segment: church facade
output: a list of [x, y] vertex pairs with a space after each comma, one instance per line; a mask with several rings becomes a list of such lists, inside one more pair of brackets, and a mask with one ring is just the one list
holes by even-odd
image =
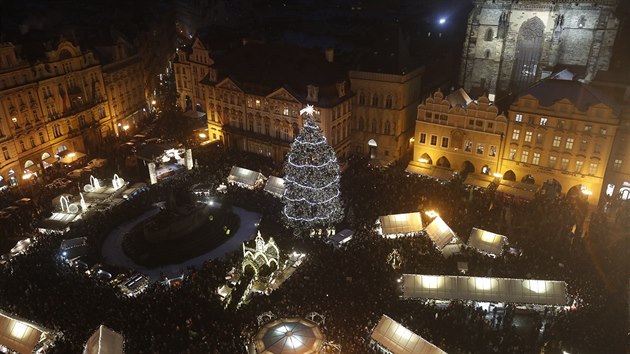
[[466, 91], [485, 93], [499, 97], [509, 93], [518, 94], [535, 82], [550, 75], [554, 68], [561, 66], [569, 67], [581, 79], [590, 82], [598, 71], [608, 69], [619, 22], [614, 13], [618, 0], [558, 0], [554, 1], [532, 0], [515, 1], [511, 0], [475, 0], [475, 6], [468, 19], [467, 30], [463, 51], [460, 74], [460, 83]]

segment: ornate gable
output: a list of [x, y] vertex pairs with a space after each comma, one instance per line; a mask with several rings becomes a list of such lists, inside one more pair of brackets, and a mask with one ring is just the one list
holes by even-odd
[[196, 49], [207, 50], [207, 49], [199, 38], [200, 37], [195, 37], [192, 44], [192, 49]]
[[301, 103], [300, 100], [293, 95], [284, 88], [281, 88], [277, 90], [268, 95], [267, 98], [272, 99], [287, 101], [295, 103]]
[[243, 90], [232, 80], [229, 78], [227, 78], [222, 81], [215, 86], [218, 88], [234, 91], [243, 92]]

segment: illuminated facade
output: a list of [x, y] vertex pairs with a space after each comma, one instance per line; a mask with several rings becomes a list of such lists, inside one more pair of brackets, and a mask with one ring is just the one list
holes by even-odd
[[53, 47], [45, 51], [31, 64], [21, 57], [16, 47], [10, 43], [0, 43], [0, 148], [2, 152], [0, 159], [0, 174], [3, 183], [15, 184], [21, 179], [27, 179], [31, 172], [40, 175], [48, 164], [56, 160], [55, 155], [63, 151], [87, 153], [100, 144], [102, 137], [112, 133], [112, 127], [101, 68], [99, 63], [91, 51], [84, 51], [70, 42], [62, 39]]
[[516, 1], [510, 0], [475, 0], [473, 9], [469, 17], [462, 57], [460, 75], [460, 84], [468, 91], [481, 91], [501, 95], [510, 92], [518, 93], [533, 83], [548, 76], [556, 66], [567, 66], [580, 67], [581, 75], [587, 82], [593, 79], [598, 70], [608, 69], [619, 22], [614, 13], [618, 0], [575, 0], [571, 1], [529, 0]]
[[625, 201], [630, 201], [630, 107], [626, 107], [621, 116], [619, 128], [614, 140], [606, 172], [605, 181], [603, 191], [604, 194], [614, 199], [619, 198]]
[[476, 101], [472, 101], [464, 91], [461, 89], [446, 96], [439, 90], [418, 106], [414, 142], [414, 149], [412, 165], [434, 165], [462, 172], [490, 174], [498, 171], [500, 162], [500, 153], [507, 127], [507, 118], [499, 112], [498, 108], [490, 103], [487, 97], [483, 96]]
[[420, 102], [420, 93], [423, 68], [418, 68], [408, 73], [394, 74], [359, 71], [353, 71], [349, 73], [352, 89], [356, 94], [353, 100], [354, 122], [352, 129], [352, 151], [361, 154], [369, 155], [371, 159], [381, 161], [385, 165], [389, 162], [401, 159], [411, 148], [417, 107]]
[[501, 171], [503, 179], [533, 184], [541, 186], [551, 184], [559, 187], [557, 191], [588, 198], [590, 204], [597, 205], [602, 190], [604, 177], [610, 158], [614, 139], [617, 133], [619, 123], [617, 107], [592, 87], [574, 81], [544, 80], [530, 88], [511, 105], [508, 120], [508, 129], [505, 146], [501, 156]]
[[211, 57], [200, 39], [194, 38], [190, 49], [178, 50], [174, 64], [180, 106], [185, 110], [194, 109], [207, 112], [209, 140], [222, 140], [227, 146], [269, 157], [281, 162], [304, 122], [298, 112], [308, 104], [315, 105], [315, 119], [340, 158], [350, 154], [350, 136], [352, 109], [351, 99], [352, 95], [346, 73], [332, 62], [332, 54], [311, 50], [280, 46], [276, 47], [257, 44], [247, 44], [228, 53], [217, 62]]

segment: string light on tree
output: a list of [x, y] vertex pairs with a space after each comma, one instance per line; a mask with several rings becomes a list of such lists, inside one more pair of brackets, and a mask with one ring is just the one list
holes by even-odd
[[299, 231], [309, 230], [314, 228], [330, 226], [340, 221], [343, 217], [343, 211], [341, 206], [339, 186], [339, 168], [334, 149], [330, 146], [313, 117], [314, 109], [311, 104], [299, 112], [305, 117], [303, 129], [291, 146], [285, 164], [285, 179], [284, 208], [283, 213], [289, 226]]

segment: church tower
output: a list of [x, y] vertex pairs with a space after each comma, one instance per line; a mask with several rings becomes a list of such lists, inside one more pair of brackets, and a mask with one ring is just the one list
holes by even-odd
[[463, 51], [460, 74], [460, 83], [466, 91], [493, 94], [499, 98], [508, 93], [518, 93], [535, 82], [550, 75], [553, 69], [558, 66], [568, 66], [586, 82], [591, 81], [599, 70], [608, 70], [619, 22], [613, 14], [619, 0], [474, 0], [474, 8], [469, 16]]

